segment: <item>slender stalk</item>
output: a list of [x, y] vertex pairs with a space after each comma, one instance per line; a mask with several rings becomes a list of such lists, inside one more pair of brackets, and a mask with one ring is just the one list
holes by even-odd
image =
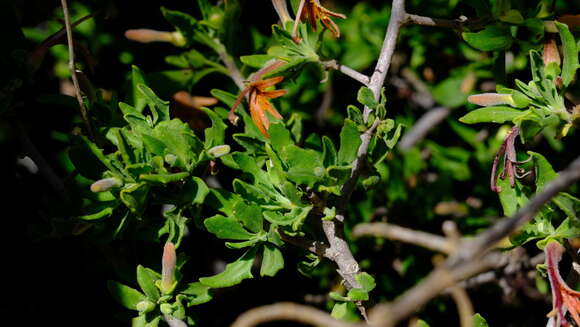
[[80, 109], [81, 115], [83, 120], [86, 125], [88, 133], [92, 140], [95, 141], [95, 137], [94, 130], [90, 121], [87, 108], [85, 107], [80, 88], [79, 83], [76, 72], [75, 65], [75, 59], [74, 44], [72, 34], [72, 30], [69, 11], [68, 8], [67, 0], [61, 0], [62, 7], [64, 16], [67, 39], [69, 58], [69, 70], [70, 70], [76, 97]]
[[368, 76], [353, 69], [347, 66], [340, 64], [335, 60], [331, 60], [327, 61], [320, 62], [326, 69], [333, 69], [341, 72], [347, 76], [350, 77], [366, 86], [370, 80]]

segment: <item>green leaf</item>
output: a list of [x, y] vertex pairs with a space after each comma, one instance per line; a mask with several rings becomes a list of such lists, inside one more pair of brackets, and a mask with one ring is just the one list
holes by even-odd
[[468, 32], [463, 32], [462, 35], [466, 42], [473, 47], [482, 51], [489, 51], [502, 49], [506, 49], [512, 44], [513, 40], [509, 26], [499, 25], [491, 25], [493, 26], [488, 26], [484, 29], [476, 33]]
[[142, 112], [147, 102], [147, 100], [143, 97], [142, 93], [138, 89], [138, 85], [146, 85], [146, 84], [143, 72], [136, 66], [134, 65], [132, 66], [131, 81], [131, 86], [130, 101], [137, 112], [140, 113]]
[[386, 145], [391, 149], [393, 149], [397, 143], [402, 133], [403, 128], [404, 126], [403, 124], [399, 124], [396, 129], [391, 138], [388, 138], [386, 134], [383, 139], [384, 139]]
[[274, 277], [278, 271], [284, 267], [284, 260], [281, 251], [274, 245], [269, 243], [265, 243], [263, 248], [263, 252], [261, 268], [260, 273], [261, 276], [267, 276]]
[[225, 142], [225, 131], [227, 126], [216, 112], [207, 108], [201, 108], [208, 116], [211, 120], [212, 126], [204, 130], [205, 138], [205, 148], [210, 149], [215, 146], [223, 145]]
[[415, 326], [418, 327], [430, 327], [428, 323], [427, 323], [423, 320], [419, 320], [417, 321]]
[[364, 291], [369, 292], [373, 290], [376, 286], [376, 283], [374, 278], [369, 274], [365, 272], [363, 272], [356, 275], [355, 278], [359, 283]]
[[290, 145], [295, 145], [292, 139], [289, 131], [285, 128], [283, 124], [279, 123], [275, 123], [270, 125], [268, 131], [270, 134], [270, 141], [274, 150], [280, 153], [284, 147]]
[[212, 299], [210, 292], [210, 287], [204, 285], [199, 282], [196, 282], [187, 284], [187, 288], [178, 293], [187, 295], [187, 306], [190, 307], [196, 305], [202, 304], [208, 302]]
[[259, 247], [254, 247], [246, 252], [245, 254], [233, 263], [228, 264], [223, 272], [213, 276], [200, 278], [201, 283], [212, 288], [216, 288], [229, 287], [238, 284], [243, 280], [253, 277], [251, 270], [253, 262], [256, 256], [257, 248]]
[[362, 142], [356, 125], [352, 120], [345, 119], [343, 127], [340, 134], [340, 147], [338, 153], [337, 159], [339, 164], [351, 164], [356, 158], [359, 146]]
[[358, 288], [353, 288], [347, 293], [347, 297], [352, 301], [367, 301], [369, 298], [368, 292], [362, 289]]
[[146, 182], [163, 185], [176, 182], [181, 181], [188, 177], [191, 174], [187, 172], [180, 172], [182, 173], [168, 174], [141, 174], [139, 177], [140, 180]]
[[347, 306], [347, 302], [342, 302], [340, 303], [335, 303], [332, 310], [331, 315], [333, 317], [336, 319], [340, 320], [344, 320], [345, 318], [349, 316], [348, 308]]
[[473, 316], [472, 321], [473, 327], [487, 327], [489, 326], [485, 319], [478, 313]]
[[521, 116], [526, 113], [520, 110], [508, 107], [500, 106], [494, 107], [487, 107], [474, 110], [465, 115], [458, 120], [462, 122], [468, 124], [472, 124], [485, 122], [502, 123], [508, 121], [512, 121], [516, 118]]
[[371, 109], [375, 109], [378, 104], [378, 102], [375, 98], [373, 92], [367, 87], [364, 86], [359, 89], [357, 96], [357, 101], [362, 104], [370, 108]]
[[158, 327], [160, 320], [162, 319], [160, 315], [154, 318], [150, 321], [147, 321], [147, 316], [145, 315], [140, 315], [131, 319], [131, 327]]
[[[322, 161], [321, 153], [310, 149], [302, 149], [295, 145], [285, 146], [281, 156], [287, 165], [288, 167], [288, 179], [298, 184], [304, 184], [310, 186], [322, 179], [325, 171]], [[308, 161], [304, 159], [308, 157]]]
[[459, 73], [455, 73], [450, 76], [439, 83], [432, 88], [431, 92], [433, 97], [437, 103], [449, 108], [455, 108], [461, 106], [465, 104], [467, 100], [467, 94], [461, 92], [461, 86], [467, 76], [465, 71], [460, 71]]
[[190, 179], [192, 180], [187, 180], [183, 186], [181, 192], [182, 198], [184, 203], [201, 205], [204, 201], [206, 197], [209, 193], [209, 188], [201, 178], [194, 176]]
[[137, 87], [138, 92], [140, 92], [142, 97], [144, 98], [150, 109], [153, 116], [153, 123], [155, 124], [161, 121], [167, 121], [170, 119], [169, 110], [169, 102], [161, 100], [149, 87], [143, 84], [139, 84]]
[[537, 192], [540, 192], [548, 183], [550, 181], [556, 178], [557, 174], [552, 167], [552, 166], [544, 156], [536, 152], [528, 151], [528, 154], [532, 156], [534, 159], [536, 175], [536, 182]]
[[137, 268], [137, 281], [141, 289], [146, 295], [149, 299], [155, 302], [159, 299], [160, 295], [159, 289], [155, 284], [156, 281], [161, 279], [161, 275], [154, 271], [148, 268], [138, 265]]
[[518, 198], [516, 188], [510, 186], [509, 178], [507, 177], [504, 179], [498, 178], [497, 185], [501, 188], [501, 192], [499, 192], [499, 196], [502, 207], [504, 212], [504, 216], [509, 217], [516, 213], [518, 208]]
[[136, 214], [141, 215], [146, 205], [146, 201], [149, 189], [150, 188], [146, 185], [142, 183], [140, 184], [126, 184], [123, 189], [120, 193], [120, 199], [132, 212]]
[[247, 65], [254, 68], [261, 68], [265, 66], [268, 62], [275, 58], [274, 56], [266, 54], [258, 54], [256, 55], [240, 56], [240, 61], [246, 65]]
[[156, 126], [152, 133], [152, 137], [162, 141], [165, 146], [163, 155], [167, 158], [167, 155], [175, 156], [175, 160], [172, 162], [168, 162], [174, 167], [178, 167], [187, 170], [191, 169], [197, 162], [198, 157], [203, 148], [203, 144], [192, 131], [187, 124], [178, 119], [174, 119], [169, 121], [163, 121]]
[[283, 215], [276, 211], [264, 211], [263, 213], [263, 217], [268, 221], [273, 224], [276, 224], [281, 226], [285, 226], [290, 225], [294, 222], [297, 217], [297, 216], [290, 213], [287, 213]]
[[263, 226], [262, 209], [257, 205], [253, 204], [247, 204], [245, 201], [241, 200], [234, 204], [232, 212], [232, 217], [234, 217], [243, 224], [246, 228], [252, 232], [257, 233], [262, 231]]
[[119, 283], [115, 281], [109, 280], [107, 283], [108, 290], [116, 301], [125, 307], [131, 310], [137, 310], [137, 305], [139, 302], [147, 300], [147, 297], [143, 294], [135, 289], [125, 285]]
[[578, 58], [578, 51], [576, 42], [574, 37], [569, 30], [567, 25], [555, 21], [555, 24], [558, 30], [562, 43], [563, 57], [563, 61], [562, 72], [561, 76], [564, 86], [568, 86], [574, 79], [576, 71], [580, 65]]
[[251, 233], [245, 230], [239, 222], [232, 218], [228, 218], [221, 215], [215, 215], [215, 216], [208, 218], [204, 220], [204, 224], [210, 233], [221, 239], [242, 240], [248, 240], [255, 236]]
[[322, 136], [323, 154], [323, 163], [325, 167], [327, 167], [332, 166], [337, 164], [338, 156], [337, 152], [335, 148], [334, 144], [331, 139], [326, 136]]
[[112, 201], [109, 203], [98, 203], [91, 206], [87, 209], [82, 211], [92, 211], [96, 209], [97, 211], [93, 213], [81, 216], [78, 218], [85, 221], [92, 221], [110, 217], [114, 211], [115, 207], [114, 204], [118, 202]]

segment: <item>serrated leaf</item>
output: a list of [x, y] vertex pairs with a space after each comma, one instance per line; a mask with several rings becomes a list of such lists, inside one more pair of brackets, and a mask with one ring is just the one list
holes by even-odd
[[213, 234], [217, 237], [221, 239], [242, 240], [248, 240], [255, 236], [243, 228], [243, 227], [238, 221], [233, 218], [228, 218], [221, 215], [217, 215], [212, 217], [211, 217], [204, 220], [204, 224], [208, 231]]
[[147, 300], [146, 296], [137, 290], [128, 286], [119, 283], [115, 281], [109, 280], [107, 283], [108, 290], [116, 301], [125, 307], [131, 310], [137, 310], [137, 304], [142, 301]]
[[262, 265], [261, 263], [260, 276], [267, 276], [274, 277], [278, 271], [284, 267], [284, 260], [281, 251], [274, 245], [269, 243], [265, 243], [263, 248]]
[[242, 200], [234, 204], [232, 212], [232, 216], [242, 223], [246, 228], [252, 232], [257, 233], [261, 231], [263, 227], [262, 210], [258, 205], [254, 204], [248, 204]]
[[343, 127], [340, 134], [340, 147], [338, 152], [337, 159], [339, 164], [351, 164], [357, 156], [358, 148], [362, 142], [356, 125], [352, 120], [345, 119]]
[[225, 132], [227, 125], [223, 121], [221, 117], [214, 111], [207, 108], [201, 108], [208, 116], [212, 122], [212, 126], [207, 128], [204, 130], [205, 140], [205, 148], [210, 149], [213, 147], [225, 144]]
[[508, 107], [499, 106], [495, 107], [487, 107], [474, 110], [465, 115], [458, 120], [462, 122], [467, 124], [471, 124], [487, 122], [499, 123], [503, 123], [507, 121], [512, 121], [518, 117], [522, 116], [525, 112], [520, 110]]
[[161, 279], [161, 275], [150, 269], [139, 265], [137, 267], [137, 281], [141, 289], [151, 301], [155, 302], [159, 299], [160, 295], [159, 289], [155, 284], [156, 281]]
[[294, 144], [289, 131], [285, 127], [282, 123], [275, 123], [270, 125], [268, 131], [270, 135], [270, 141], [274, 150], [280, 153], [285, 146], [292, 145]]
[[563, 59], [562, 71], [561, 76], [564, 86], [568, 86], [574, 79], [576, 71], [580, 65], [578, 58], [578, 51], [576, 42], [574, 37], [569, 30], [567, 25], [554, 21], [559, 33], [561, 41], [562, 41]]
[[493, 26], [488, 26], [484, 29], [476, 33], [468, 32], [462, 33], [464, 40], [473, 47], [482, 51], [490, 51], [508, 48], [512, 44], [513, 40], [509, 26], [497, 25], [491, 25]]
[[238, 284], [243, 280], [253, 277], [251, 270], [253, 262], [256, 256], [257, 247], [254, 247], [246, 252], [244, 255], [234, 262], [226, 265], [225, 269], [222, 273], [209, 277], [203, 277], [199, 279], [201, 283], [212, 288], [216, 288], [229, 287]]
[[169, 109], [169, 102], [161, 99], [147, 86], [143, 84], [136, 85], [139, 93], [140, 93], [142, 98], [144, 98], [146, 102], [149, 106], [153, 117], [153, 123], [155, 124], [159, 122], [166, 121], [170, 120]]

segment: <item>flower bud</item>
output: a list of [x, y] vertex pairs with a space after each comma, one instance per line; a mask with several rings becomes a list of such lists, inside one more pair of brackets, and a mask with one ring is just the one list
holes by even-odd
[[218, 145], [220, 146], [215, 146], [208, 150], [207, 153], [214, 158], [218, 158], [222, 156], [227, 155], [230, 151], [231, 149], [229, 145]]
[[90, 186], [90, 190], [93, 192], [104, 192], [110, 190], [110, 189], [115, 187], [119, 187], [123, 185], [123, 183], [120, 179], [116, 178], [112, 177], [114, 178], [106, 178], [99, 180], [95, 182]]
[[507, 104], [510, 105], [514, 105], [513, 99], [511, 94], [486, 93], [474, 95], [469, 96], [467, 100], [471, 103], [476, 104], [482, 106], [490, 106], [503, 105]]
[[213, 97], [193, 96], [185, 91], [179, 91], [173, 95], [173, 99], [178, 103], [184, 106], [193, 108], [198, 109], [205, 107], [211, 106], [217, 104], [217, 99]]
[[160, 285], [161, 290], [165, 295], [171, 292], [174, 285], [174, 275], [176, 264], [176, 253], [174, 244], [171, 242], [167, 242], [164, 247], [162, 259], [162, 277]]
[[561, 62], [558, 48], [554, 39], [547, 39], [544, 45], [543, 53], [542, 54], [544, 65], [547, 66], [551, 63], [555, 63], [559, 67]]
[[167, 42], [171, 43], [176, 46], [181, 47], [186, 46], [186, 41], [184, 37], [181, 33], [177, 31], [173, 32], [159, 31], [148, 29], [130, 29], [125, 32], [125, 36], [127, 39], [143, 43], [158, 42]]

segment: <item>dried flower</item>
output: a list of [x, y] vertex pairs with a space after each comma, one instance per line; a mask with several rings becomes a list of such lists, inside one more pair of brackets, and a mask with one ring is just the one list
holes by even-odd
[[546, 258], [545, 262], [551, 287], [552, 295], [552, 303], [553, 309], [548, 315], [549, 319], [548, 326], [556, 327], [569, 325], [565, 316], [566, 310], [570, 311], [572, 317], [576, 324], [580, 326], [580, 293], [571, 289], [562, 278], [559, 271], [558, 265], [565, 250], [563, 246], [555, 240], [546, 245], [544, 249]]
[[302, 0], [300, 3], [292, 35], [296, 37], [298, 22], [302, 20], [307, 20], [315, 31], [317, 30], [317, 21], [320, 20], [325, 27], [328, 28], [335, 37], [340, 37], [340, 29], [330, 17], [345, 19], [345, 15], [328, 10], [321, 5], [319, 0]]
[[272, 0], [272, 3], [279, 17], [280, 21], [282, 24], [282, 26], [286, 26], [286, 23], [292, 21], [288, 11], [287, 4], [286, 0]]
[[260, 131], [264, 136], [269, 137], [268, 130], [270, 122], [266, 115], [266, 111], [279, 120], [283, 118], [277, 110], [272, 105], [268, 100], [280, 97], [286, 94], [287, 90], [267, 90], [280, 82], [284, 79], [283, 75], [262, 80], [260, 79], [263, 75], [280, 67], [287, 62], [281, 60], [277, 60], [258, 71], [251, 78], [245, 89], [241, 92], [236, 101], [230, 110], [228, 118], [232, 124], [236, 124], [238, 118], [233, 112], [247, 94], [252, 119]]
[[493, 160], [490, 185], [491, 190], [495, 192], [501, 192], [501, 188], [497, 186], [497, 169], [501, 158], [503, 155], [503, 169], [499, 177], [502, 179], [509, 177], [510, 185], [513, 189], [515, 185], [515, 178], [523, 178], [532, 172], [528, 172], [521, 174], [518, 165], [528, 162], [531, 158], [524, 161], [517, 161], [515, 147], [515, 141], [521, 130], [517, 127], [513, 127], [508, 133], [505, 139]]

